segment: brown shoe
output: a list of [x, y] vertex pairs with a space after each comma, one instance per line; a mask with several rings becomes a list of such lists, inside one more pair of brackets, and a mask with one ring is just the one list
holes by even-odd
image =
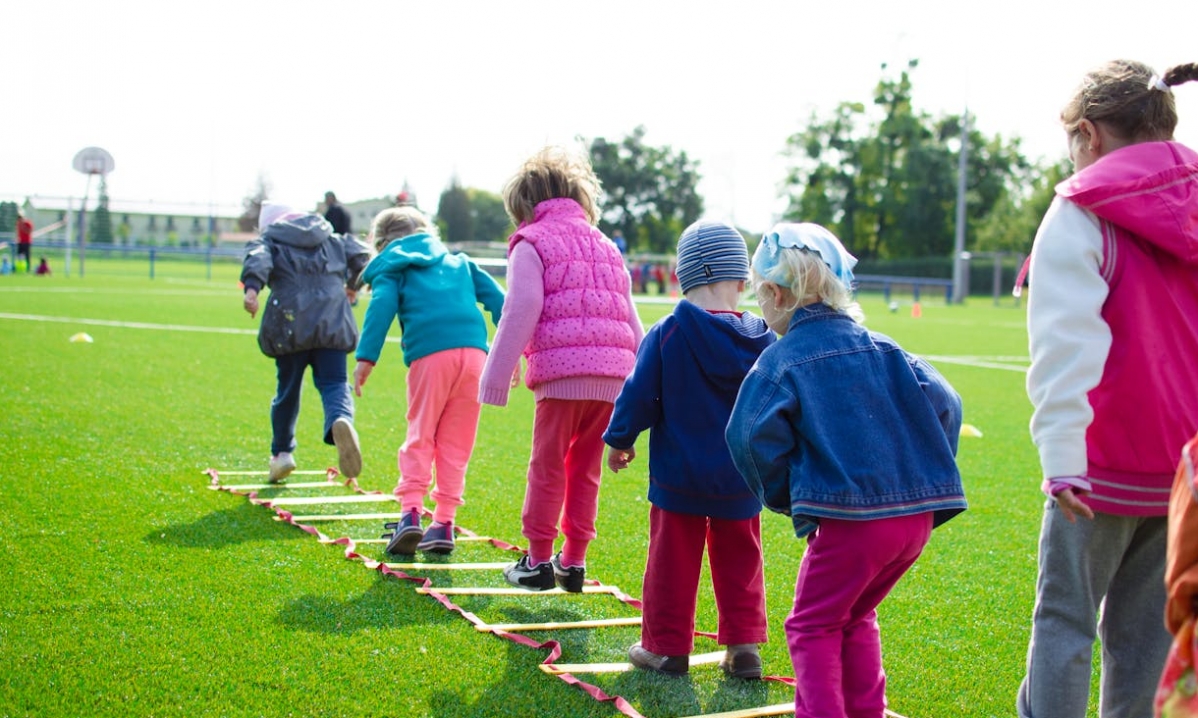
[[686, 675], [689, 670], [689, 655], [671, 656], [658, 655], [644, 648], [638, 641], [630, 647], [628, 653], [630, 661], [636, 667], [674, 677], [680, 677]]
[[727, 647], [724, 658], [720, 662], [720, 668], [730, 677], [752, 680], [760, 679], [762, 675], [762, 664], [757, 644], [735, 644]]

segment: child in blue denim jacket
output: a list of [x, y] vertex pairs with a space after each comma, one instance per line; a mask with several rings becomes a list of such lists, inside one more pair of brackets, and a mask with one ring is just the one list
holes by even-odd
[[809, 537], [797, 578], [794, 605], [784, 625], [796, 679], [795, 718], [854, 715], [882, 715], [886, 702], [876, 608], [919, 556], [933, 529], [965, 509], [966, 502], [955, 458], [961, 420], [961, 398], [930, 364], [905, 352], [892, 339], [861, 327], [862, 314], [851, 293], [853, 258], [834, 235], [820, 225], [783, 223], [764, 236], [751, 263], [751, 277], [764, 319], [782, 338], [765, 350], [741, 386], [725, 435], [737, 468], [768, 509], [791, 516], [797, 537]]

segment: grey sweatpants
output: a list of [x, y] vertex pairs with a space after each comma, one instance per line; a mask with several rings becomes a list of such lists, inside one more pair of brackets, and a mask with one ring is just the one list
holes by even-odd
[[1039, 571], [1026, 674], [1016, 698], [1020, 718], [1085, 718], [1091, 683], [1092, 650], [1096, 635], [1102, 640], [1102, 657], [1099, 710], [1100, 718], [1151, 718], [1153, 697], [1172, 640], [1163, 623], [1165, 592], [1163, 582], [1167, 518], [1121, 516], [1096, 512], [1093, 521], [1080, 517], [1070, 524], [1053, 499], [1047, 500], [1039, 546]]

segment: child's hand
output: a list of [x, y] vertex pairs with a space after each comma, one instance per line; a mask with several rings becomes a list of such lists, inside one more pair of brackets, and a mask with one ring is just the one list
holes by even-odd
[[521, 368], [520, 360], [518, 359], [512, 376], [510, 384], [511, 388], [518, 388], [520, 384]]
[[628, 467], [629, 463], [636, 457], [635, 447], [630, 447], [625, 450], [616, 449], [612, 447], [608, 447], [607, 458], [607, 463], [608, 467], [612, 472], [617, 473], [621, 470]]
[[1076, 515], [1080, 515], [1088, 519], [1092, 520], [1094, 517], [1093, 511], [1077, 497], [1079, 493], [1085, 493], [1072, 488], [1067, 488], [1054, 495], [1057, 504], [1063, 513], [1066, 519], [1071, 523], [1076, 523]]
[[259, 308], [258, 295], [258, 291], [254, 289], [247, 289], [244, 294], [243, 305], [245, 309], [251, 315], [252, 319], [256, 314]]
[[362, 393], [361, 391], [373, 369], [373, 364], [367, 361], [359, 360], [356, 365], [353, 373], [355, 394], [360, 397]]

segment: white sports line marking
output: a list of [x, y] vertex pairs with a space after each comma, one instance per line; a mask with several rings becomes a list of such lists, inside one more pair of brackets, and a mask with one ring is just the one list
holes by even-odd
[[[27, 321], [50, 322], [137, 329], [257, 336], [257, 328], [247, 328], [241, 329], [222, 327], [207, 327], [187, 325], [132, 322], [86, 318], [8, 313], [0, 312], [0, 319]], [[1027, 373], [1029, 358], [1018, 356], [933, 355], [921, 355], [930, 362], [952, 364]], [[388, 337], [387, 342], [398, 343], [399, 339]]]

